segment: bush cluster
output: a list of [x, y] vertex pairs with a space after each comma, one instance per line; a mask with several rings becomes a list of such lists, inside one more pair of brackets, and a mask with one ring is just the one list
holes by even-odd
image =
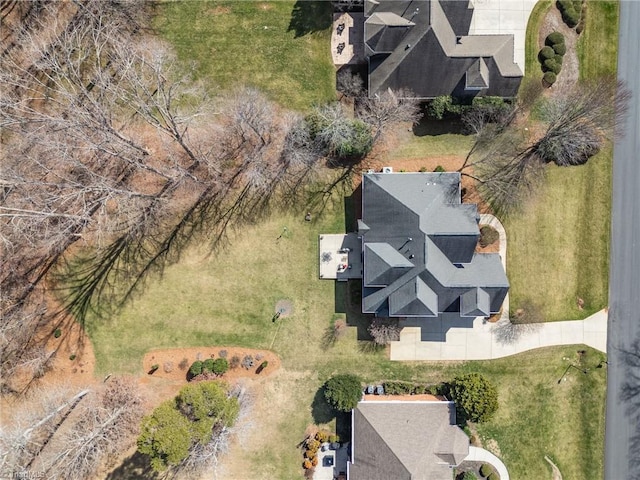
[[[204, 374], [207, 379], [213, 376], [221, 376], [229, 370], [229, 362], [224, 358], [212, 359], [214, 358], [209, 358], [203, 361], [197, 360], [190, 366], [188, 378], [192, 380]], [[212, 374], [214, 375], [207, 375]]]
[[318, 451], [322, 443], [329, 441], [333, 438], [337, 440], [337, 436], [324, 431], [318, 431], [315, 435], [307, 438], [304, 442], [303, 456], [304, 458], [302, 466], [305, 470], [309, 470], [318, 465]]
[[566, 25], [572, 28], [576, 27], [580, 21], [581, 17], [582, 1], [580, 0], [559, 0], [555, 3], [557, 7], [561, 13], [562, 18]]
[[538, 58], [544, 73], [543, 78], [545, 85], [550, 86], [556, 81], [557, 77], [561, 70], [563, 61], [563, 57], [566, 52], [566, 47], [564, 37], [560, 32], [554, 31], [547, 36], [545, 40], [545, 46], [539, 51]]

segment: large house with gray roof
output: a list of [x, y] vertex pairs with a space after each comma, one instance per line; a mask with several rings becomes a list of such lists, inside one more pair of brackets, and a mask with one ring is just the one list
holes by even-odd
[[499, 312], [509, 288], [509, 284], [498, 253], [476, 253], [475, 248], [479, 238], [479, 217], [476, 204], [461, 204], [460, 173], [447, 173], [368, 173], [363, 175], [362, 188], [362, 217], [358, 222], [357, 237], [361, 240], [362, 312], [382, 317], [417, 317], [426, 319], [437, 317], [446, 312], [453, 312], [462, 317], [486, 317]]
[[364, 42], [365, 56], [368, 61], [368, 88], [369, 96], [389, 90], [409, 89], [416, 98], [429, 99], [443, 95], [451, 95], [457, 97], [493, 96], [511, 98], [516, 96], [523, 73], [514, 60], [514, 34], [486, 35], [469, 35], [474, 9], [472, 0], [364, 0]]
[[373, 401], [359, 403], [352, 413], [351, 459], [347, 466], [347, 480], [452, 480], [452, 467], [459, 465], [469, 455], [469, 438], [456, 424], [456, 414], [454, 402], [428, 401], [398, 401], [384, 402]]

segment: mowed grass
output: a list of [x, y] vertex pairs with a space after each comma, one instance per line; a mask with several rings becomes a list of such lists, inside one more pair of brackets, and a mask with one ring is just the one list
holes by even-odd
[[[598, 478], [602, 454], [605, 370], [593, 368], [604, 356], [588, 348], [583, 365], [592, 369], [586, 377], [572, 368], [565, 383], [556, 384], [570, 361], [577, 362], [575, 346], [543, 349], [495, 361], [479, 362], [391, 362], [384, 351], [364, 352], [353, 327], [331, 347], [322, 341], [333, 320], [344, 317], [344, 285], [318, 279], [318, 234], [344, 231], [343, 198], [338, 194], [323, 215], [315, 215], [312, 224], [287, 213], [276, 213], [265, 222], [236, 231], [228, 248], [209, 256], [201, 238], [186, 252], [180, 262], [168, 268], [161, 278], [151, 278], [146, 289], [117, 315], [109, 319], [87, 321], [96, 354], [98, 375], [125, 373], [144, 375], [141, 362], [145, 351], [157, 348], [236, 345], [257, 348], [271, 348], [282, 357], [282, 371], [264, 380], [252, 419], [254, 436], [260, 440], [236, 445], [230, 454], [236, 477], [250, 479], [302, 479], [300, 442], [309, 423], [323, 423], [335, 428], [336, 422], [318, 391], [323, 383], [334, 373], [359, 373], [367, 383], [376, 383], [386, 379], [432, 382], [448, 381], [459, 373], [478, 371], [497, 384], [500, 394], [500, 409], [493, 420], [477, 428], [485, 445], [497, 445], [513, 479], [545, 478], [550, 474], [543, 457], [546, 453], [558, 463], [566, 480]], [[283, 297], [293, 301], [294, 315], [272, 322], [275, 302]]]
[[580, 79], [596, 79], [602, 76], [615, 75], [617, 67], [618, 25], [619, 1], [598, 1], [588, 3], [586, 27], [581, 35], [577, 45], [580, 65]]
[[255, 86], [280, 104], [289, 108], [305, 111], [315, 103], [323, 103], [335, 98], [335, 73], [330, 54], [330, 38], [332, 19], [330, 2], [318, 1], [293, 2], [288, 0], [269, 2], [245, 1], [215, 1], [192, 0], [175, 2], [162, 2], [155, 7], [155, 27], [159, 35], [173, 46], [181, 62], [186, 66], [195, 61], [197, 77], [213, 88], [231, 89], [240, 85]]
[[[545, 185], [536, 195], [536, 199], [519, 214], [504, 219], [509, 241], [508, 256], [508, 274], [511, 285], [510, 295], [512, 312], [528, 300], [539, 306], [546, 321], [576, 319], [583, 318], [605, 307], [608, 302], [608, 279], [612, 169], [612, 148], [608, 146], [584, 166], [561, 168], [549, 166]], [[603, 75], [615, 75], [617, 44], [617, 2], [589, 2], [586, 27], [578, 42], [581, 79], [596, 79]], [[578, 297], [586, 302], [582, 311], [578, 307]]]
[[527, 25], [525, 41], [525, 76], [521, 82], [520, 91], [523, 92], [533, 83], [537, 83], [541, 82], [543, 74], [538, 59], [539, 46], [538, 45], [538, 38], [542, 23], [546, 14], [553, 5], [552, 0], [539, 0], [536, 4], [531, 12]]

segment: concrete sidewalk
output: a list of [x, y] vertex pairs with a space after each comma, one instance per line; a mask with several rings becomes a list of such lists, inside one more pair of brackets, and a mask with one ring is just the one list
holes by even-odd
[[469, 455], [463, 460], [468, 461], [474, 461], [487, 463], [491, 464], [498, 473], [500, 480], [509, 480], [510, 477], [506, 468], [502, 461], [492, 453], [484, 449], [472, 446], [469, 446]]

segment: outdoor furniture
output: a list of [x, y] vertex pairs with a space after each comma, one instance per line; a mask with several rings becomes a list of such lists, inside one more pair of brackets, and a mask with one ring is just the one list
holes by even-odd
[[326, 467], [333, 467], [334, 465], [334, 459], [332, 455], [328, 455], [323, 458], [323, 466]]
[[342, 23], [337, 26], [337, 31], [338, 35], [341, 35], [345, 28], [345, 23]]
[[344, 42], [342, 42], [338, 44], [337, 49], [337, 53], [340, 54], [342, 53], [346, 45]]

